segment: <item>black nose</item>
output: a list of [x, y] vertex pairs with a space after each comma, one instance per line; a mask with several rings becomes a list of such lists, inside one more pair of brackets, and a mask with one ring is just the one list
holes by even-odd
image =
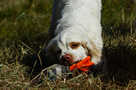
[[64, 63], [69, 63], [71, 60], [71, 56], [70, 55], [66, 55], [62, 57]]

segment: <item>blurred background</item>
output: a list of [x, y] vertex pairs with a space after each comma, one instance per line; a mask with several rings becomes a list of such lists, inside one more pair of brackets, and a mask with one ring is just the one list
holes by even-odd
[[[1, 0], [0, 3], [0, 41], [4, 41], [13, 38], [17, 38], [20, 40], [24, 40], [26, 43], [28, 39], [26, 38], [30, 38], [40, 33], [47, 31], [49, 27], [51, 16], [52, 4], [53, 0], [11, 0]], [[119, 29], [123, 34], [131, 31], [128, 29], [130, 26], [131, 28], [136, 25], [135, 24], [136, 9], [135, 0], [125, 0], [127, 1], [121, 0], [111, 0], [105, 1], [107, 0], [102, 0], [103, 7], [102, 8], [102, 22], [103, 30], [108, 32], [112, 32], [108, 29], [112, 28], [118, 31]], [[132, 31], [130, 32], [132, 33], [135, 31]]]

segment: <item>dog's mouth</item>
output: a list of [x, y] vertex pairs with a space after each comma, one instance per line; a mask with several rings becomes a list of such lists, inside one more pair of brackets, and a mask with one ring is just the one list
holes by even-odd
[[64, 65], [70, 66], [74, 64], [75, 63], [77, 62], [70, 62], [64, 61], [63, 64]]
[[76, 60], [76, 62], [70, 61], [72, 62], [68, 62], [66, 61], [62, 63], [65, 65], [70, 66], [77, 63], [81, 61], [82, 60]]

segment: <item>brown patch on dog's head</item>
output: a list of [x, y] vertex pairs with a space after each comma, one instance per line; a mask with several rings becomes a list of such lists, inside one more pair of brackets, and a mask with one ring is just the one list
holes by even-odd
[[72, 42], [70, 43], [69, 44], [72, 49], [77, 49], [81, 44], [78, 42]]

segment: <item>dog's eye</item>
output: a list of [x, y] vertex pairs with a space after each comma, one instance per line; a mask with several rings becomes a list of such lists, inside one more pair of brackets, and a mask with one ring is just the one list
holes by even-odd
[[72, 47], [78, 47], [80, 45], [78, 44], [73, 44]]
[[80, 45], [80, 43], [76, 42], [72, 42], [71, 41], [70, 46], [72, 49], [77, 49]]

